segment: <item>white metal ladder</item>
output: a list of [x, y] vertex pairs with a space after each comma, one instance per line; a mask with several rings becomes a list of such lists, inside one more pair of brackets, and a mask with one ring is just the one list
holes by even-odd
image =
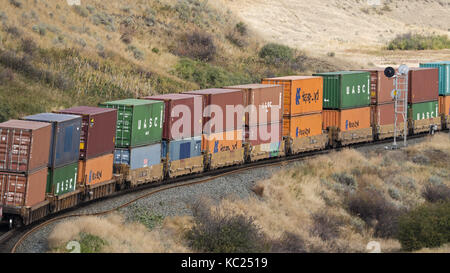
[[403, 128], [404, 146], [407, 147], [407, 136], [408, 132], [407, 130], [408, 126], [407, 122], [408, 106], [408, 73], [404, 74], [399, 73], [395, 77], [394, 101], [395, 101], [394, 112], [395, 110], [394, 134], [394, 148], [398, 147], [397, 146], [397, 136], [403, 135], [402, 134], [401, 122], [398, 117], [400, 114], [403, 118]]

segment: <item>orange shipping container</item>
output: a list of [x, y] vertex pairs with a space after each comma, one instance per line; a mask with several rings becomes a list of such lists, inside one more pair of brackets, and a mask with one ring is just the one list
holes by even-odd
[[363, 129], [370, 128], [371, 124], [371, 107], [365, 107], [361, 108], [355, 108], [343, 110], [323, 110], [323, 128], [326, 129], [329, 127], [335, 127], [340, 128], [341, 131], [349, 131], [359, 129]]
[[439, 96], [439, 113], [441, 114], [450, 115], [450, 96]]
[[243, 136], [243, 130], [235, 130], [231, 131], [206, 135], [207, 134], [203, 134], [202, 150], [212, 154], [215, 153], [229, 151], [238, 150], [236, 149], [242, 148]]
[[303, 76], [286, 76], [288, 77], [269, 78], [261, 80], [263, 84], [271, 84], [282, 85], [284, 89], [284, 115], [291, 116], [295, 116], [301, 114], [317, 113], [322, 111], [323, 107], [323, 77]]
[[288, 136], [293, 139], [305, 137], [314, 136], [322, 134], [322, 114], [320, 113], [318, 114], [304, 115], [292, 117], [285, 117], [283, 120], [283, 136]]
[[113, 162], [114, 158], [113, 154], [109, 154], [102, 156], [98, 157], [87, 160], [79, 161], [78, 176], [78, 183], [84, 185], [92, 185], [108, 181], [112, 179], [113, 173]]

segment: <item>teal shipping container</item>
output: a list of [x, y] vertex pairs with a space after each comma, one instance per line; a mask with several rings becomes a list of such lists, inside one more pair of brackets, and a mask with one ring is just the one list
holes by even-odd
[[161, 142], [163, 129], [164, 115], [164, 102], [160, 101], [133, 99], [127, 99], [102, 103], [99, 107], [118, 109], [117, 118], [116, 141], [116, 148], [122, 148], [135, 147], [149, 145], [155, 143]]
[[443, 62], [422, 63], [421, 62], [420, 67], [429, 68], [438, 68], [439, 70], [439, 95], [444, 96], [450, 96], [450, 61], [441, 61]]
[[371, 101], [370, 86], [370, 73], [363, 71], [342, 71], [338, 72], [318, 73], [313, 75], [323, 77], [323, 109], [348, 109], [369, 106]]
[[161, 155], [163, 159], [169, 157], [169, 161], [174, 161], [181, 160], [189, 158], [201, 156], [202, 154], [202, 135], [197, 137], [189, 138], [181, 140], [165, 141], [162, 142], [162, 153]]

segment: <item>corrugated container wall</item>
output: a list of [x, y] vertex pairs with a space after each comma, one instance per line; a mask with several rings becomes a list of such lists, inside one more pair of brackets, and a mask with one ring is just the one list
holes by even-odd
[[[394, 114], [395, 112], [394, 103], [388, 103], [390, 104], [386, 104], [372, 105], [371, 108], [371, 122], [372, 124], [377, 126], [392, 125], [395, 123], [395, 118]], [[403, 122], [403, 118], [402, 114], [397, 114], [397, 118], [399, 122]]]
[[47, 179], [47, 167], [34, 172], [26, 174], [18, 173], [0, 172], [0, 204], [10, 206], [14, 206], [18, 207], [25, 206], [34, 206], [45, 200], [45, 196]]
[[262, 84], [269, 84], [282, 85], [284, 90], [283, 94], [284, 108], [283, 114], [286, 116], [293, 116], [303, 114], [318, 113], [322, 111], [323, 107], [323, 81], [322, 77], [302, 76], [289, 76], [287, 77], [267, 78], [262, 80]]
[[48, 166], [51, 168], [58, 168], [79, 160], [79, 151], [82, 120], [80, 116], [50, 113], [42, 113], [22, 118], [25, 120], [29, 120], [43, 122], [48, 122], [52, 124], [52, 139], [49, 158], [49, 162]]
[[[242, 90], [232, 89], [203, 89], [205, 90], [200, 90], [185, 92], [183, 93], [186, 94], [203, 95], [203, 102], [204, 106], [202, 110], [204, 119], [203, 120], [203, 134], [220, 133], [227, 131], [243, 128], [245, 120], [245, 114], [239, 115], [233, 112], [228, 114], [234, 118], [227, 119], [227, 107], [228, 108], [235, 108], [244, 105], [244, 96]], [[218, 110], [223, 114], [222, 118], [216, 116]]]
[[248, 84], [246, 85], [242, 85], [223, 87], [229, 89], [237, 89], [243, 91], [244, 99], [244, 108], [251, 106], [245, 114], [245, 126], [252, 126], [274, 123], [278, 123], [282, 121], [283, 113], [283, 87], [280, 85], [256, 84]]
[[28, 172], [48, 166], [52, 129], [51, 125], [47, 123], [19, 120], [10, 120], [0, 124], [0, 171]]
[[411, 68], [409, 72], [409, 86], [408, 97], [409, 103], [418, 103], [430, 101], [437, 100], [439, 95], [439, 70], [436, 68]]
[[280, 121], [279, 123], [263, 124], [246, 128], [246, 143], [250, 143], [253, 146], [264, 144], [275, 143], [281, 142], [283, 138], [282, 133], [283, 125]]
[[450, 61], [442, 61], [444, 62], [424, 63], [420, 64], [420, 67], [433, 68], [438, 68], [439, 70], [439, 94], [445, 96], [450, 96]]
[[113, 153], [115, 145], [116, 126], [117, 118], [117, 109], [108, 109], [96, 107], [81, 106], [57, 111], [57, 113], [77, 115], [82, 116], [82, 124], [80, 138], [80, 160], [89, 159], [104, 154]]
[[380, 68], [373, 69], [363, 69], [360, 71], [366, 71], [370, 73], [371, 82], [370, 85], [371, 104], [377, 104], [392, 103], [393, 101], [392, 96], [391, 98], [391, 93], [394, 88], [394, 78], [389, 78], [384, 75], [384, 69]]
[[114, 164], [124, 164], [130, 166], [130, 169], [133, 170], [142, 168], [147, 167], [161, 163], [161, 143], [151, 145], [133, 148], [125, 149], [116, 149], [114, 155]]
[[370, 72], [352, 71], [342, 71], [340, 72], [334, 72], [313, 74], [316, 76], [322, 76], [324, 81], [323, 88], [323, 109], [345, 109], [369, 106], [370, 104]]
[[174, 161], [181, 160], [189, 158], [201, 156], [202, 154], [202, 135], [197, 137], [182, 140], [164, 141], [162, 143], [162, 153], [161, 155], [163, 159], [169, 157], [169, 161]]
[[140, 99], [164, 101], [165, 105], [163, 139], [170, 140], [176, 140], [185, 138], [189, 138], [197, 136], [201, 136], [203, 127], [203, 118], [202, 114], [203, 104], [203, 97], [199, 95], [173, 94], [165, 94], [156, 96], [144, 97]]
[[234, 130], [236, 131], [231, 131], [219, 133], [212, 134], [206, 135], [208, 134], [203, 134], [202, 146], [202, 150], [212, 154], [214, 153], [232, 151], [242, 148], [243, 141], [245, 137], [243, 130]]
[[409, 118], [413, 118], [415, 120], [420, 120], [434, 118], [438, 117], [439, 109], [438, 101], [437, 100], [435, 101], [427, 102], [414, 104], [410, 104], [409, 107]]
[[317, 114], [314, 114], [297, 116], [293, 117], [284, 118], [283, 125], [283, 136], [289, 137], [293, 139], [297, 139], [298, 138], [314, 136], [322, 134], [322, 114], [321, 113]]
[[110, 153], [112, 154], [108, 154], [94, 158], [86, 160], [80, 160], [78, 166], [78, 184], [85, 185], [93, 185], [108, 181], [112, 179], [113, 175], [113, 170], [114, 154]]
[[439, 113], [442, 114], [446, 115], [450, 115], [450, 96], [440, 96], [439, 99]]
[[323, 128], [326, 129], [329, 127], [334, 127], [338, 128], [342, 131], [349, 131], [359, 129], [365, 129], [371, 127], [371, 107], [364, 107], [362, 108], [357, 108], [341, 110], [323, 110]]
[[164, 103], [160, 101], [143, 100], [133, 99], [127, 99], [123, 100], [108, 102], [100, 104], [100, 107], [109, 108], [113, 108], [118, 110], [117, 116], [116, 147], [122, 147], [120, 148], [143, 146], [162, 141], [162, 137], [164, 116]]
[[52, 194], [56, 196], [62, 195], [73, 191], [76, 189], [78, 170], [78, 161], [76, 162], [62, 167], [54, 168], [48, 168], [47, 187], [47, 193]]

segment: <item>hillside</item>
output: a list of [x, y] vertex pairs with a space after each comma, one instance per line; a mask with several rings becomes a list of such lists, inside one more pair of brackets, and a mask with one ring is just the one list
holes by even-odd
[[256, 82], [265, 76], [296, 74], [352, 67], [350, 63], [334, 58], [312, 58], [299, 51], [281, 48], [290, 51], [291, 59], [280, 62], [276, 58], [266, 59], [259, 57], [259, 51], [267, 43], [230, 11], [215, 1], [197, 0], [182, 1], [172, 0], [137, 1], [81, 1], [81, 6], [69, 6], [65, 0], [48, 1], [40, 0], [1, 0], [0, 13], [0, 121], [32, 113], [48, 111], [79, 104], [94, 105], [104, 100], [162, 93], [169, 93], [208, 87], [220, 87], [226, 85]]
[[[368, 0], [318, 0], [314, 1], [298, 0], [225, 0], [228, 6], [265, 39], [272, 41], [276, 41], [320, 55], [324, 55], [330, 52], [335, 52], [338, 57], [351, 59], [365, 65], [370, 62], [379, 65], [404, 62], [414, 64], [424, 60], [450, 59], [450, 51], [438, 52], [409, 52], [405, 53], [381, 51], [387, 42], [398, 35], [411, 32], [420, 33], [450, 34], [450, 1], [446, 0], [415, 1], [387, 0], [372, 1]], [[380, 2], [380, 5], [374, 6], [367, 4]]]

